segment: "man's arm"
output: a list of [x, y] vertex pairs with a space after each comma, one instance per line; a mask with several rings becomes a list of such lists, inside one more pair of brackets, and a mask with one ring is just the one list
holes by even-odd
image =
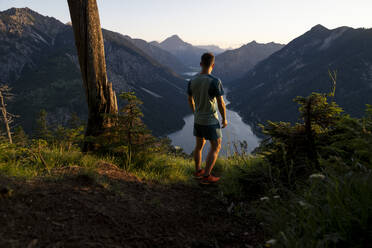
[[193, 113], [195, 113], [195, 105], [193, 97], [190, 95], [188, 95], [188, 103], [190, 107], [191, 108]]
[[222, 95], [218, 97], [217, 98], [217, 102], [219, 111], [222, 117], [222, 128], [224, 128], [228, 125], [226, 117], [226, 108], [224, 100]]

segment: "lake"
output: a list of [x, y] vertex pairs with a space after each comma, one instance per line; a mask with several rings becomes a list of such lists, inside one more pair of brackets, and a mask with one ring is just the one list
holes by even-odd
[[[251, 128], [248, 124], [244, 123], [242, 119], [238, 113], [229, 109], [228, 107], [229, 101], [224, 97], [227, 108], [227, 113], [228, 126], [224, 129], [222, 129], [223, 136], [222, 141], [222, 146], [221, 155], [227, 156], [235, 152], [234, 144], [236, 144], [239, 150], [240, 147], [239, 141], [246, 141], [248, 145], [247, 150], [249, 152], [251, 152], [259, 145], [260, 139], [253, 133]], [[168, 136], [172, 141], [172, 145], [181, 147], [185, 152], [189, 154], [193, 151], [195, 143], [195, 138], [193, 135], [194, 115], [191, 115], [184, 118], [185, 123], [186, 123], [182, 129]], [[204, 159], [209, 147], [209, 143], [208, 141], [203, 153]], [[187, 76], [191, 76], [195, 75], [195, 73], [184, 74]], [[225, 89], [225, 93], [227, 93], [228, 89]]]

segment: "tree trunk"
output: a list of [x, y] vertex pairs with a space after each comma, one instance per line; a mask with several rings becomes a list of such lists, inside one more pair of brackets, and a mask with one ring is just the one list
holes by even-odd
[[7, 112], [5, 103], [4, 98], [4, 97], [1, 91], [0, 90], [0, 94], [1, 108], [3, 117], [6, 129], [7, 135], [8, 135], [9, 143], [11, 144], [13, 143], [12, 139], [11, 132], [9, 125], [8, 113]]
[[[71, 18], [79, 60], [88, 106], [88, 122], [85, 137], [91, 136], [96, 137], [102, 134], [107, 128], [111, 126], [111, 121], [105, 117], [105, 114], [116, 114], [118, 109], [117, 104], [116, 95], [112, 88], [112, 84], [108, 82], [107, 77], [103, 38], [96, 0], [68, 0]], [[85, 141], [83, 148], [84, 151], [89, 151], [94, 149], [94, 144], [90, 141]]]

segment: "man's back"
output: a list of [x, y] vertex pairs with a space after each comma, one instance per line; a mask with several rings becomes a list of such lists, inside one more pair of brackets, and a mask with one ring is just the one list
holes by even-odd
[[[221, 179], [210, 174], [214, 166], [221, 148], [222, 133], [220, 124], [218, 119], [217, 108], [220, 112], [222, 117], [222, 128], [224, 128], [228, 125], [226, 118], [226, 109], [222, 94], [224, 94], [222, 84], [220, 80], [210, 75], [213, 69], [215, 58], [213, 54], [209, 53], [204, 53], [201, 58], [201, 73], [189, 82], [188, 87], [188, 103], [194, 114], [194, 127], [193, 134], [196, 138], [196, 145], [194, 151], [195, 171], [194, 176], [201, 179], [201, 183], [205, 184], [216, 183]], [[202, 151], [205, 144], [205, 140], [210, 140], [211, 147], [207, 157], [205, 170], [201, 169], [202, 157]]]
[[218, 116], [217, 111], [218, 110], [216, 98], [224, 94], [222, 85], [221, 81], [217, 78], [211, 75], [205, 74], [199, 74], [189, 82], [188, 89], [188, 94], [194, 98], [195, 104], [195, 123], [201, 125], [212, 125], [219, 124]]

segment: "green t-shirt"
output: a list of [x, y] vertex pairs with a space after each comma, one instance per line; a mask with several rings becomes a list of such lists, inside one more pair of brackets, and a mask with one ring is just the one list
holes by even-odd
[[224, 95], [224, 92], [221, 80], [211, 75], [205, 74], [199, 74], [192, 79], [191, 79], [188, 85], [188, 95], [192, 96], [195, 102], [195, 106], [194, 123], [201, 125], [214, 125], [219, 123], [218, 116], [218, 109], [216, 97]]

